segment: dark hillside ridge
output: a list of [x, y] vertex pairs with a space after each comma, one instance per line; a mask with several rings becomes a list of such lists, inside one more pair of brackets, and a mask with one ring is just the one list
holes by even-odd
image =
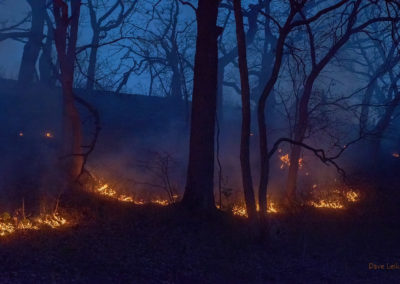
[[[6, 123], [0, 124], [0, 154], [2, 158], [0, 162], [0, 169], [3, 173], [0, 178], [0, 203], [11, 204], [9, 200], [15, 200], [19, 205], [23, 196], [31, 196], [41, 188], [47, 189], [57, 175], [54, 170], [59, 156], [57, 145], [61, 138], [62, 97], [60, 88], [50, 88], [39, 85], [33, 85], [28, 88], [21, 88], [16, 81], [0, 79], [0, 119]], [[119, 166], [126, 168], [126, 161], [142, 158], [147, 159], [145, 153], [153, 149], [171, 152], [178, 148], [182, 154], [186, 154], [187, 136], [187, 108], [185, 102], [177, 102], [167, 98], [122, 94], [116, 95], [111, 92], [103, 92], [97, 91], [92, 94], [87, 94], [85, 90], [76, 90], [76, 95], [83, 98], [100, 112], [101, 129], [95, 150], [89, 158], [89, 166], [95, 166], [108, 171], [120, 171]], [[89, 143], [92, 139], [94, 130], [93, 118], [87, 109], [78, 104], [84, 127], [85, 143]], [[118, 162], [118, 166], [110, 166], [110, 161]], [[51, 137], [47, 137], [45, 133], [50, 133]]]

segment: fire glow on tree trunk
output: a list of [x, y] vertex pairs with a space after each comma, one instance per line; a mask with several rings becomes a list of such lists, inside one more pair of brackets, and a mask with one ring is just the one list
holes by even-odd
[[65, 158], [63, 162], [63, 167], [66, 172], [68, 181], [72, 182], [77, 178], [80, 173], [83, 162], [82, 151], [81, 147], [82, 141], [81, 120], [76, 106], [74, 100], [73, 88], [74, 68], [80, 10], [81, 0], [71, 0], [71, 18], [68, 14], [69, 7], [66, 2], [59, 0], [53, 0], [53, 6], [56, 24], [56, 28], [54, 33], [57, 52], [60, 64], [61, 74], [61, 80], [63, 92], [63, 132], [62, 151]]

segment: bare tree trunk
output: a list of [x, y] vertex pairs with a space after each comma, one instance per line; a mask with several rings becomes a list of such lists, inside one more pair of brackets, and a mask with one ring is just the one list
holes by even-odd
[[52, 49], [54, 38], [53, 29], [51, 21], [48, 15], [46, 13], [47, 30], [47, 34], [45, 43], [42, 48], [42, 53], [39, 59], [39, 65], [40, 81], [44, 84], [49, 86], [53, 86], [56, 80], [55, 68], [52, 61]]
[[374, 79], [370, 84], [368, 87], [362, 102], [360, 118], [360, 128], [363, 134], [368, 132], [369, 123], [369, 111], [371, 100], [373, 96], [373, 94], [376, 88], [376, 79]]
[[191, 122], [189, 159], [187, 176], [186, 189], [183, 197], [182, 204], [187, 207], [195, 211], [213, 210], [215, 208], [213, 183], [214, 175], [214, 160], [215, 128], [217, 93], [217, 76], [218, 54], [217, 39], [221, 30], [216, 25], [217, 21], [219, 1], [211, 0], [199, 0], [197, 11], [197, 36], [194, 75], [194, 81], [192, 107]]
[[63, 141], [62, 151], [65, 158], [63, 166], [67, 176], [67, 180], [72, 183], [80, 174], [83, 163], [82, 148], [82, 134], [80, 117], [74, 101], [73, 87], [74, 67], [76, 50], [81, 0], [71, 0], [71, 17], [69, 17], [69, 7], [67, 3], [61, 0], [54, 0], [53, 3], [54, 14], [56, 23], [55, 36], [55, 40], [58, 57], [60, 62], [61, 76], [61, 80], [63, 91]]
[[93, 90], [95, 79], [96, 81], [96, 70], [97, 62], [98, 46], [100, 41], [99, 36], [99, 31], [95, 30], [93, 30], [93, 37], [91, 43], [91, 49], [90, 53], [88, 69], [87, 78], [86, 89], [89, 90]]
[[[272, 69], [274, 56], [274, 51], [276, 44], [277, 40], [271, 30], [270, 24], [271, 20], [266, 17], [264, 25], [264, 36], [263, 51], [261, 61], [261, 65], [260, 70], [258, 76], [258, 80], [257, 85], [254, 90], [254, 99], [259, 99], [262, 93], [266, 83], [270, 75]], [[271, 5], [270, 1], [265, 1], [264, 6], [265, 14], [270, 15], [270, 5]]]
[[63, 144], [62, 148], [63, 154], [67, 157], [65, 161], [65, 167], [70, 181], [74, 181], [80, 174], [83, 162], [82, 150], [81, 146], [83, 141], [80, 116], [75, 103], [73, 89], [73, 81], [69, 71], [63, 73], [62, 83], [63, 91]]
[[[308, 104], [311, 96], [314, 83], [320, 73], [325, 66], [328, 62], [324, 65], [319, 65], [315, 67], [307, 78], [301, 99], [299, 105], [299, 116], [298, 121], [295, 125], [294, 134], [294, 141], [302, 143], [305, 137], [305, 133], [308, 126], [308, 120], [309, 116], [308, 109]], [[294, 201], [296, 197], [296, 189], [297, 179], [299, 167], [299, 160], [301, 152], [301, 147], [298, 145], [293, 145], [291, 150], [290, 157], [290, 162], [288, 176], [286, 186], [286, 196], [288, 199], [288, 201]]]
[[[358, 12], [358, 8], [361, 4], [361, 0], [357, 0], [349, 16], [348, 25], [346, 31], [341, 38], [336, 41], [328, 51], [317, 64], [316, 50], [315, 49], [314, 36], [310, 27], [307, 26], [310, 44], [310, 49], [312, 64], [312, 69], [309, 75], [307, 76], [299, 104], [298, 111], [299, 118], [294, 128], [295, 133], [294, 137], [294, 141], [302, 143], [305, 137], [306, 130], [309, 124], [309, 114], [308, 105], [311, 97], [314, 84], [321, 72], [342, 47], [347, 43], [351, 35], [363, 29], [353, 29], [354, 24], [355, 24]], [[286, 195], [289, 202], [294, 200], [296, 196], [296, 188], [299, 165], [300, 152], [301, 152], [300, 146], [294, 144], [290, 156], [290, 163], [288, 177], [286, 185]]]
[[371, 142], [372, 162], [374, 166], [378, 165], [379, 152], [382, 139], [387, 129], [392, 121], [392, 117], [399, 105], [400, 101], [400, 94], [398, 86], [398, 83], [400, 79], [400, 74], [395, 77], [392, 70], [389, 71], [391, 85], [389, 89], [389, 93], [393, 94], [393, 99], [391, 100], [386, 108], [384, 113], [376, 125], [372, 132], [374, 136]]
[[221, 123], [222, 123], [224, 119], [223, 108], [223, 85], [225, 68], [219, 62], [217, 73], [217, 83], [218, 81], [217, 88], [217, 106], [218, 118], [220, 122]]
[[[96, 76], [97, 58], [100, 41], [103, 37], [100, 35], [104, 32], [105, 34], [110, 31], [118, 27], [122, 24], [123, 20], [128, 17], [135, 7], [138, 1], [130, 1], [129, 7], [126, 11], [124, 8], [124, 1], [119, 0], [115, 0], [109, 7], [110, 1], [106, 1], [107, 4], [105, 12], [102, 16], [97, 17], [95, 5], [94, 7], [92, 0], [88, 0], [87, 3], [89, 9], [90, 21], [93, 33], [91, 44], [91, 50], [90, 54], [87, 78], [86, 87], [87, 90], [93, 90], [94, 86], [96, 82]], [[109, 19], [109, 18], [117, 14], [117, 18]], [[118, 13], [118, 7], [120, 8]]]
[[[292, 145], [292, 148], [290, 156], [290, 163], [288, 173], [286, 188], [287, 196], [288, 200], [295, 200], [296, 191], [297, 179], [299, 167], [299, 162], [301, 151], [301, 147], [297, 145]], [[293, 140], [298, 141], [296, 138]]]
[[296, 11], [292, 9], [287, 19], [285, 24], [280, 31], [280, 32], [276, 47], [275, 60], [270, 77], [259, 99], [258, 104], [257, 117], [258, 121], [259, 133], [260, 161], [260, 176], [258, 196], [260, 211], [260, 218], [265, 221], [267, 214], [267, 188], [269, 181], [269, 171], [270, 169], [268, 153], [268, 142], [267, 127], [265, 119], [265, 114], [266, 100], [270, 95], [278, 78], [282, 62], [285, 40], [291, 29], [290, 25], [296, 13]]
[[35, 66], [38, 59], [42, 43], [44, 23], [45, 19], [46, 7], [46, 0], [41, 0], [37, 1], [29, 0], [28, 3], [30, 4], [32, 12], [32, 23], [30, 32], [27, 43], [25, 44], [18, 77], [18, 81], [23, 85], [29, 84], [33, 82], [34, 76], [36, 73]]
[[242, 181], [246, 205], [247, 213], [250, 219], [254, 219], [257, 215], [251, 170], [250, 157], [250, 143], [251, 121], [250, 94], [250, 90], [248, 74], [246, 42], [243, 24], [243, 18], [241, 4], [241, 0], [234, 0], [234, 11], [236, 22], [236, 32], [238, 47], [239, 69], [240, 72], [242, 100], [242, 125], [241, 134], [240, 157], [242, 176]]
[[170, 59], [172, 71], [171, 86], [171, 96], [178, 101], [181, 101], [183, 97], [182, 94], [182, 83], [180, 70], [179, 65], [179, 59], [177, 53], [178, 51], [173, 49], [172, 52], [174, 54], [172, 54]]

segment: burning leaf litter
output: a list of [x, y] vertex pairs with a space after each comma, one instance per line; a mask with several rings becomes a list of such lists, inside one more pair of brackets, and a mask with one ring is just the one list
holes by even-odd
[[[170, 200], [158, 198], [151, 199], [150, 202], [145, 202], [144, 200], [140, 199], [135, 199], [133, 196], [124, 194], [120, 194], [115, 190], [108, 184], [106, 183], [102, 184], [101, 182], [98, 182], [99, 184], [96, 188], [94, 192], [97, 194], [104, 196], [111, 199], [115, 199], [122, 202], [127, 202], [132, 203], [136, 205], [143, 205], [147, 203], [156, 204], [156, 205], [165, 206], [171, 204]], [[179, 196], [175, 195], [173, 197], [175, 201], [178, 197]]]
[[[244, 204], [234, 204], [232, 208], [232, 214], [238, 216], [244, 217], [248, 217], [246, 207]], [[276, 203], [272, 201], [269, 201], [267, 207], [267, 213], [271, 214], [278, 213], [279, 211]], [[260, 211], [259, 206], [257, 203], [257, 211]]]
[[44, 213], [34, 218], [27, 218], [25, 217], [20, 219], [14, 216], [13, 217], [8, 213], [6, 212], [0, 215], [0, 236], [2, 237], [7, 236], [19, 231], [32, 230], [39, 230], [46, 227], [48, 228], [55, 229], [66, 225], [69, 223], [67, 219], [57, 213], [49, 214]]
[[[327, 191], [323, 194], [314, 196], [312, 200], [307, 202], [306, 204], [313, 207], [320, 209], [324, 208], [333, 209], [347, 209], [346, 205], [349, 203], [357, 203], [360, 199], [360, 193], [354, 190], [350, 189], [343, 190], [336, 189]], [[232, 208], [232, 213], [237, 216], [248, 217], [245, 205], [243, 204], [235, 204]], [[276, 202], [270, 200], [267, 207], [267, 213], [272, 214], [281, 212]], [[314, 190], [317, 189], [317, 185], [315, 183], [312, 187]], [[257, 203], [257, 211], [259, 211], [259, 207]]]
[[345, 188], [341, 190], [339, 189], [335, 189], [326, 191], [322, 191], [317, 193], [316, 190], [318, 187], [317, 185], [313, 185], [314, 195], [314, 199], [307, 204], [316, 208], [344, 209], [346, 208], [346, 203], [354, 203], [360, 201], [360, 193], [352, 189]]

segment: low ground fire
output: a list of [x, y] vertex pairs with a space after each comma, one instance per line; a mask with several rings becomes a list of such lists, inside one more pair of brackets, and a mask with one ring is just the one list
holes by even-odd
[[[104, 183], [99, 180], [96, 183], [96, 184], [95, 188], [93, 192], [96, 194], [112, 199], [119, 200], [117, 201], [132, 203], [136, 205], [153, 204], [164, 206], [171, 205], [169, 204], [174, 203], [167, 199], [163, 199], [158, 197], [154, 197], [149, 200], [139, 199], [141, 198], [136, 198], [132, 195], [126, 194], [122, 194], [118, 192], [114, 189], [108, 183]], [[178, 199], [178, 195], [173, 195], [174, 202]]]
[[0, 215], [0, 236], [3, 237], [8, 236], [16, 232], [31, 230], [39, 230], [43, 228], [49, 228], [54, 229], [59, 228], [65, 226], [69, 224], [68, 220], [64, 217], [57, 213], [48, 214], [44, 213], [36, 217], [23, 217], [11, 216], [9, 213], [5, 212]]

